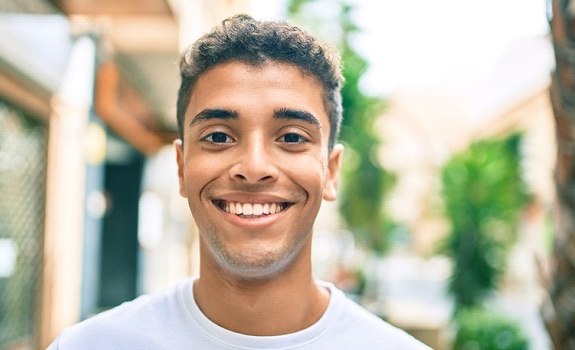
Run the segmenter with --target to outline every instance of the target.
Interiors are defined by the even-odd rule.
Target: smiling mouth
[[[227,213],[244,217],[252,217],[250,218],[262,217],[268,215],[276,214],[288,208],[291,204],[286,202],[276,203],[248,203],[230,202],[222,200],[214,200],[214,204]]]

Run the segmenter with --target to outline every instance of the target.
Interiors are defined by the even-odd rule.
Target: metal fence
[[[41,276],[46,184],[47,127],[34,121],[0,101],[0,349],[13,348],[26,349],[35,347],[38,326],[39,296]]]

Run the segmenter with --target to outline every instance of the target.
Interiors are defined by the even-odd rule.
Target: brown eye
[[[233,139],[226,134],[222,132],[215,132],[208,135],[202,139],[202,140],[214,143],[228,143],[233,142]]]
[[[309,141],[300,135],[295,133],[287,133],[278,139],[278,141],[282,142],[291,143],[303,143]]]

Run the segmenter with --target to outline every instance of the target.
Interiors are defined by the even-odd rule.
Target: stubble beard
[[[273,250],[268,249],[264,247],[247,252],[237,251],[228,251],[215,232],[208,235],[209,242],[205,242],[208,248],[209,252],[214,258],[219,267],[224,274],[231,276],[238,280],[264,282],[274,278],[290,268],[294,264],[298,257],[303,251],[307,240],[311,239],[311,228],[309,233],[294,235],[289,239],[287,244]]]

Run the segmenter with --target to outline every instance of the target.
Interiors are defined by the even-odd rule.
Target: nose
[[[273,145],[265,143],[264,138],[259,136],[254,136],[249,139],[244,141],[242,146],[238,148],[238,155],[235,163],[230,169],[230,177],[235,180],[254,184],[272,182],[276,180],[278,176],[277,159],[275,159],[273,152]]]

